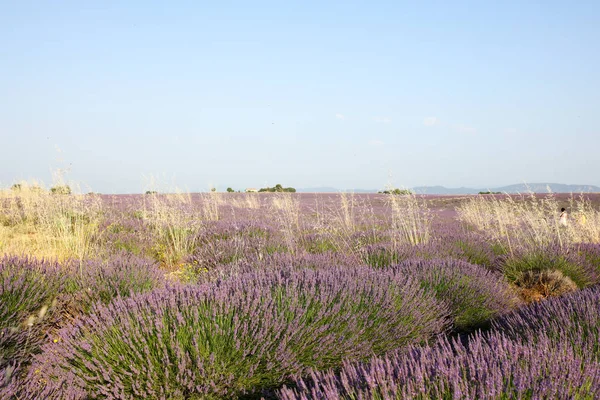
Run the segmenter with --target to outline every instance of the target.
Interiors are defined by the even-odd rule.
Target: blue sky
[[[600,2],[446,2],[332,2],[276,2],[192,1],[180,2],[104,1],[0,2],[0,185],[7,186],[21,179],[37,179],[51,184],[51,170],[68,169],[67,178],[95,191],[104,193],[143,192],[153,176],[163,185],[203,191],[210,186],[240,188],[279,184],[296,187],[381,188],[388,183],[405,187],[428,185],[491,187],[526,182],[600,184]]]

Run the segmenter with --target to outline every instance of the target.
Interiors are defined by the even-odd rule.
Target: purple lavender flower
[[[175,286],[130,298],[117,300],[107,307],[98,307],[95,314],[82,318],[60,332],[58,342],[47,344],[30,369],[25,386],[15,392],[23,398],[62,398],[67,389],[86,391],[105,398],[163,398],[199,396],[230,397],[278,385],[288,377],[302,373],[309,368],[321,369],[340,366],[344,358],[361,360],[413,343],[421,343],[447,330],[447,309],[410,278],[360,267],[319,270],[279,270],[251,273],[203,286]]]
[[[429,260],[417,259],[412,259],[403,262],[392,268],[399,274],[410,276],[419,281],[424,289],[432,292],[442,301],[447,303],[452,312],[455,328],[460,331],[468,330],[484,325],[491,319],[509,311],[519,304],[519,299],[514,291],[503,277],[480,266],[453,259],[433,259]]]
[[[456,340],[445,339],[431,346],[413,347],[382,357],[377,357],[366,363],[345,362],[341,371],[312,371],[302,379],[297,379],[293,386],[285,387],[277,393],[282,400],[337,399],[510,399],[551,399],[596,398],[600,395],[600,364],[588,357],[576,355],[568,342],[553,342],[542,334],[534,345],[513,340],[501,334],[476,334],[470,338],[467,346]]]

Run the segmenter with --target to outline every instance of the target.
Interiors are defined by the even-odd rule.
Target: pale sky
[[[195,191],[231,187],[239,189],[269,185],[378,189],[389,183],[405,187],[428,185],[491,187],[527,182],[549,182],[600,185],[600,2],[511,1],[501,2],[300,1],[246,2],[59,1],[53,2],[0,1],[0,186],[5,187],[21,179],[35,179],[51,184],[51,170],[69,169],[67,178],[99,193],[140,192],[147,189],[152,175],[164,184]]]

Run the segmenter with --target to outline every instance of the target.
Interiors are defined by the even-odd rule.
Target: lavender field
[[[600,398],[600,195],[525,195],[433,196],[362,194],[235,193],[112,195],[51,193],[35,186],[24,185],[0,192],[0,318],[0,399],[573,399]],[[569,217],[560,219],[560,208],[566,207]]]

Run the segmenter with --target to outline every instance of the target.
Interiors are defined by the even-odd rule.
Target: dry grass
[[[201,225],[200,215],[195,214],[190,193],[184,193],[176,192],[172,194],[149,194],[144,197],[144,209],[142,215],[152,228],[157,239],[157,244],[155,248],[156,258],[167,266],[177,265],[184,257],[192,252],[196,246],[196,234]]]
[[[222,194],[215,191],[209,191],[211,192],[202,195],[201,208],[201,215],[204,220],[212,221],[216,221],[220,219],[220,213],[219,208],[223,203]]]
[[[247,209],[258,209],[261,207],[260,194],[256,193],[243,193],[230,196],[225,196],[226,200],[225,202],[231,206],[236,208]]]
[[[562,225],[559,220],[561,205],[554,195],[549,194],[541,199],[532,194],[530,195],[491,197],[482,195],[471,198],[458,207],[459,218],[464,222],[482,231],[492,239],[506,247],[512,255],[517,246],[526,249],[534,249],[557,243],[563,248],[573,243],[600,243],[600,215],[583,196],[575,197],[571,196],[568,202],[569,217],[567,226]]]
[[[529,270],[522,272],[520,277],[514,283],[518,290],[523,300],[527,302],[539,301],[552,296],[558,296],[578,290],[577,285],[568,277],[558,270],[549,270],[535,271]]]
[[[391,194],[386,197],[388,207],[391,209],[392,237],[394,245],[406,244],[415,245],[423,243],[428,243],[431,238],[431,227],[432,215],[425,199],[421,198],[414,194]]]
[[[0,198],[2,217],[0,224],[0,252],[12,254],[27,254],[47,258],[52,258],[60,260],[73,259],[81,261],[91,255],[94,251],[94,244],[101,234],[99,227],[103,212],[101,200],[95,196],[76,194],[54,194],[47,190],[43,186],[36,183],[21,182],[18,187],[0,191]]]
[[[289,251],[293,253],[296,251],[299,239],[301,235],[300,214],[300,207],[299,200],[293,193],[283,192],[279,192],[272,195],[270,209],[270,211],[278,223],[279,228],[283,235],[284,241]]]

